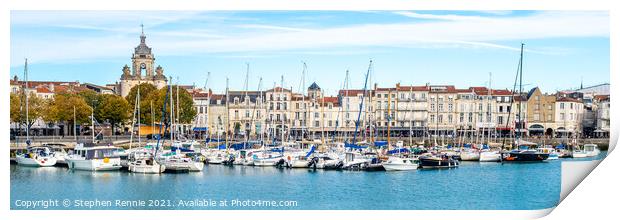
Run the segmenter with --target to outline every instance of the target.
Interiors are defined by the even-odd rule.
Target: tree
[[[112,126],[113,132],[116,126],[124,122],[130,118],[129,105],[127,101],[123,98],[121,96],[108,94],[103,94],[101,101],[98,106],[95,110],[96,114],[96,118],[108,121]]]
[[[27,128],[31,127],[38,119],[42,117],[47,110],[47,101],[35,95],[30,94],[28,98],[28,121],[26,121],[26,108],[25,101],[26,97],[21,92],[17,94],[10,94],[10,118],[11,122],[27,125]]]
[[[133,115],[133,111],[135,107],[135,102],[138,88],[140,88],[140,123],[145,124],[150,124],[152,123],[151,103],[150,103],[152,99],[148,98],[152,93],[156,93],[158,92],[157,88],[153,85],[148,83],[142,83],[133,87],[125,98],[129,105],[129,110],[132,117]],[[156,112],[161,111],[161,108],[158,109],[153,106],[153,111]]]
[[[91,108],[95,108],[99,105],[100,101],[101,103],[102,95],[92,90],[85,90],[78,93],[78,94]]]
[[[156,121],[161,121],[161,114],[164,102],[164,100],[166,101],[165,120],[169,120],[170,110],[170,98],[172,98],[174,103],[175,113],[175,117],[178,110],[179,115],[178,122],[181,123],[190,123],[195,117],[197,113],[193,102],[192,96],[184,89],[179,89],[179,109],[176,109],[177,93],[176,94],[177,87],[173,86],[167,101],[166,99],[166,93],[170,87],[165,87],[161,89],[155,91],[146,96],[145,101],[141,101],[141,111],[146,108],[150,108],[150,102],[153,101],[153,109]],[[150,121],[150,114],[148,119],[146,120]],[[142,95],[142,89],[141,92]]]
[[[68,126],[70,123],[73,127],[77,122],[77,124],[90,123],[89,117],[91,114],[91,108],[86,102],[83,97],[75,94],[67,93],[58,93],[54,95],[54,98],[47,103],[47,109],[42,116],[44,121],[57,123],[60,122],[66,122]],[[75,109],[75,121],[74,121],[74,107]]]

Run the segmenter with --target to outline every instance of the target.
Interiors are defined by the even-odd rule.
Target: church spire
[[[145,44],[145,39],[146,37],[144,33],[144,26],[142,22],[141,24],[141,31],[140,40],[141,44]]]

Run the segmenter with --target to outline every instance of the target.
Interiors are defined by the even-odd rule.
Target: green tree
[[[26,97],[21,93],[16,94],[10,94],[10,121],[26,125],[29,129],[38,119],[40,119],[47,110],[47,101],[35,95],[30,94],[28,98],[28,117],[26,117],[26,105],[25,101]],[[28,121],[25,120],[28,119]]]
[[[133,87],[125,98],[129,104],[130,118],[133,116],[133,112],[135,107],[135,104],[137,93],[138,88],[140,88],[140,123],[145,124],[151,124],[152,122],[151,101],[152,99],[148,97],[153,93],[157,93],[158,92],[157,88],[153,85],[148,83],[143,83]],[[153,111],[157,113],[157,108],[153,107]],[[161,111],[161,108],[158,109]]]
[[[180,89],[178,94],[179,106],[178,104],[179,109],[177,109],[177,92],[176,94],[177,87],[173,86],[171,91],[169,95],[169,98],[166,102],[166,108],[165,112],[166,120],[169,120],[170,110],[170,98],[172,98],[174,103],[175,113],[175,118],[178,110],[179,117],[178,120],[179,123],[190,123],[195,117],[197,113],[194,107],[192,96],[184,89]],[[166,93],[169,88],[168,86],[148,94],[145,101],[140,104],[146,108],[150,108],[150,106],[147,107],[143,105],[150,105],[151,100],[153,103],[153,110],[155,117],[156,122],[161,120],[161,114],[164,102],[166,98]],[[144,108],[141,108],[141,112]],[[150,122],[150,117],[148,119]]]
[[[64,122],[68,125],[74,126],[76,122],[77,124],[90,123],[89,117],[91,114],[92,109],[86,102],[83,97],[75,94],[67,93],[58,93],[47,103],[47,107],[45,112],[42,116],[44,121],[55,123]],[[75,114],[75,121],[74,121],[74,112]]]
[[[129,105],[127,101],[122,97],[117,95],[106,94],[102,96],[101,101],[98,106],[95,110],[97,119],[108,121],[112,126],[112,130],[115,131],[116,126],[124,122],[130,118],[130,114]]]
[[[85,90],[78,93],[78,94],[90,107],[95,108],[100,104],[102,97],[102,95],[92,90]]]

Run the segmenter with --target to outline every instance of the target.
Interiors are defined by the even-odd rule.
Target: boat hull
[[[122,167],[120,164],[120,158],[109,158],[107,163],[105,159],[94,159],[90,160],[78,159],[65,159],[69,168],[74,170],[95,171],[109,171],[118,170]]]
[[[503,160],[503,161],[510,162],[538,162],[546,160],[549,158],[549,154],[539,153],[530,153],[510,152]]]
[[[455,168],[459,166],[459,161],[450,157],[444,158],[424,158],[422,157],[419,159],[420,163],[420,167],[425,168]]]
[[[16,160],[17,164],[21,166],[40,167],[45,167],[54,166],[57,162],[55,157],[38,157],[34,158],[28,157],[28,158],[23,155],[17,155]]]

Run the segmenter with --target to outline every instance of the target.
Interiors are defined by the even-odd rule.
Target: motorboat
[[[327,155],[319,155],[319,156],[311,158],[310,162],[309,163],[309,167],[313,169],[318,169],[333,170],[340,169],[342,168],[344,164],[342,160],[338,159],[338,157],[337,156]]]
[[[128,163],[128,171],[134,173],[154,174],[158,174],[163,172],[166,170],[166,166],[160,163],[153,159],[153,157],[142,157],[144,158],[139,158],[132,161]]]
[[[460,156],[460,160],[465,161],[479,161],[481,156],[479,151],[475,149],[465,149],[461,151],[459,155]]]
[[[583,148],[586,153],[588,157],[594,157],[599,155],[600,154],[600,150],[599,150],[597,145],[595,144],[585,144],[583,147]]]
[[[548,159],[550,154],[546,153],[539,152],[536,150],[526,149],[524,150],[514,150],[504,154],[503,161],[510,162],[529,162],[544,161]]]
[[[281,154],[277,154],[266,152],[259,152],[254,154],[253,154],[252,158],[254,166],[275,166],[279,161],[283,159],[283,157]]]
[[[55,152],[50,147],[44,146],[37,147],[28,147],[24,153],[20,153],[16,155],[16,160],[17,164],[22,166],[45,167],[53,166],[57,163],[57,159],[54,154]]]
[[[501,153],[498,151],[492,151],[488,150],[490,151],[481,151],[479,161],[482,162],[500,162],[502,159]]]
[[[65,157],[67,156],[67,151],[65,150],[66,146],[67,145],[62,144],[52,143],[48,143],[43,145],[49,147],[54,151],[53,154],[56,159],[56,165],[66,165]]]
[[[387,161],[383,162],[382,165],[386,171],[404,171],[415,170],[419,167],[418,160],[415,158],[403,157],[405,158],[397,157],[389,157]]]
[[[117,170],[121,168],[121,162],[120,157],[117,152],[118,152],[118,148],[111,146],[92,146],[88,147],[81,143],[77,144],[72,153],[68,154],[65,158],[67,164],[70,169],[78,170],[97,171],[106,171]]]
[[[548,160],[555,160],[559,159],[559,153],[552,147],[548,145],[545,146],[537,148],[537,152],[549,155],[547,159]]]
[[[451,156],[444,154],[439,154],[435,155],[431,154],[427,154],[419,157],[419,161],[421,169],[422,168],[455,168],[459,166],[460,164],[458,160]]]

